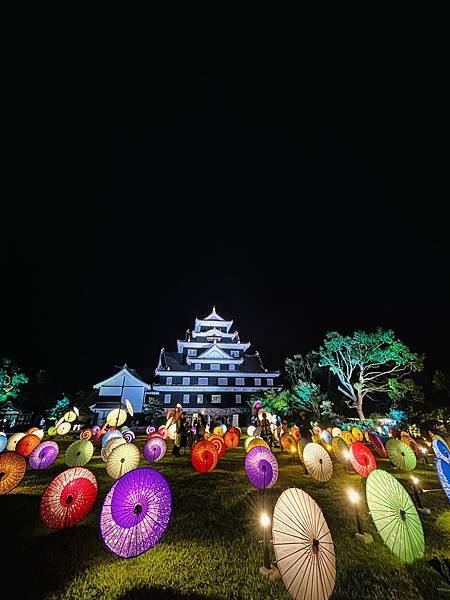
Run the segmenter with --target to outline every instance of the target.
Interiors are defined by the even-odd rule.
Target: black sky
[[[6,167],[12,183],[6,196],[2,234],[2,323],[0,354],[13,358],[25,369],[45,368],[58,389],[69,391],[86,388],[111,373],[117,363],[154,369],[160,347],[175,351],[177,339],[215,304],[222,317],[233,318],[243,340],[250,340],[270,369],[282,369],[285,357],[317,347],[327,330],[350,332],[358,328],[390,327],[414,350],[428,355],[430,368],[448,369],[449,360],[448,193],[447,111],[438,79],[410,67],[339,73],[317,86],[302,80],[301,73],[291,78],[214,78],[204,75],[153,82],[144,97],[134,98],[113,110],[91,105],[89,94],[49,104],[45,89],[30,111],[19,111],[14,119]]]

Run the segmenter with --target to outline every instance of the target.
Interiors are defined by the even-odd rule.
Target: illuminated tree
[[[23,385],[28,382],[28,377],[23,373],[19,369],[10,359],[4,358],[0,362],[0,405],[5,402],[6,402],[9,397],[13,399],[17,397],[21,390]]]
[[[328,368],[338,379],[338,390],[345,396],[347,405],[356,410],[359,418],[364,419],[363,405],[366,398],[376,400],[378,394],[387,394],[391,399],[405,392],[399,383],[413,372],[417,372],[423,370],[423,357],[411,352],[408,347],[395,337],[394,331],[379,329],[374,333],[367,333],[363,331],[356,331],[350,336],[344,336],[337,332],[327,333],[324,343],[319,350],[319,366]]]
[[[49,419],[56,419],[62,416],[66,412],[70,409],[70,400],[64,395],[62,399],[58,400],[54,406],[53,406],[49,412]]]

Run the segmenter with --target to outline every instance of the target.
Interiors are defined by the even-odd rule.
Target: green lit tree
[[[328,368],[338,379],[338,390],[345,396],[347,405],[351,408],[356,410],[359,418],[364,419],[363,405],[366,398],[377,400],[377,395],[386,394],[391,398],[403,393],[400,382],[413,372],[418,372],[422,370],[424,357],[414,353],[396,337],[393,331],[379,328],[373,333],[367,333],[363,331],[356,331],[350,336],[344,336],[337,332],[327,333],[324,343],[319,350],[319,366]]]
[[[276,392],[275,390],[270,390],[258,395],[252,396],[249,402],[250,409],[256,401],[261,401],[262,407],[270,412],[284,417],[292,411],[291,392],[284,390],[280,392]]]
[[[56,402],[49,412],[49,419],[57,419],[61,417],[64,413],[70,410],[70,400],[64,395],[61,399]]]
[[[10,359],[2,358],[0,361],[0,405],[7,401],[9,398],[13,399],[17,398],[22,388],[28,381],[28,377],[23,373],[19,369]]]

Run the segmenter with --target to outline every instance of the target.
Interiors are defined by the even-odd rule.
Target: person
[[[181,448],[185,449],[187,444],[187,420],[186,413],[187,412],[183,411],[179,420],[180,443],[180,448]]]
[[[310,441],[312,440],[311,433],[310,431],[308,422],[305,411],[301,411],[299,417],[300,417],[297,423],[297,424],[301,438]]]
[[[46,420],[45,420],[44,416],[42,416],[39,422],[39,425],[40,429],[44,429],[45,424]]]
[[[272,435],[269,422],[266,415],[265,411],[262,415],[261,426],[261,435],[262,439],[268,443],[270,448],[272,447]]]

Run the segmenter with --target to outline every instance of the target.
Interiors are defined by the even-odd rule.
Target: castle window
[[[189,394],[183,394],[183,404],[188,404],[189,402],[189,396],[190,398]]]
[[[194,365],[194,369],[197,370],[201,370],[201,364],[199,363],[195,363]]]
[[[227,385],[227,378],[218,378],[218,385]]]
[[[171,377],[166,377],[166,385],[171,385],[173,380],[174,379],[170,376]]]
[[[212,394],[211,399],[211,403],[213,403],[217,404],[221,403],[221,395]]]
[[[273,386],[273,380],[272,378],[268,378],[267,381],[267,385],[269,386]]]
[[[166,404],[170,404],[171,400],[171,394],[165,394],[164,397],[164,403]]]
[[[242,398],[240,394],[236,394],[235,397],[235,402],[240,404],[242,399]]]
[[[261,378],[256,378],[254,379],[255,385],[256,386],[261,386]]]
[[[210,370],[217,371],[221,370],[220,369],[220,364],[217,364],[214,363],[210,364]]]
[[[235,364],[229,364],[229,370],[233,370],[234,372],[235,368]]]
[[[206,377],[199,377],[198,380],[198,385],[202,385],[207,386],[208,384],[208,378]]]
[[[189,356],[197,356],[197,350],[192,348],[189,348],[187,354]]]
[[[244,378],[236,378],[236,385],[242,386],[245,385],[244,380]]]
[[[199,404],[203,404],[203,394],[198,394],[197,397],[197,403]]]
[[[190,385],[190,377],[183,377],[183,385]]]
[[[235,357],[239,357],[239,351],[237,350],[231,350],[231,353],[230,351],[231,356]]]

